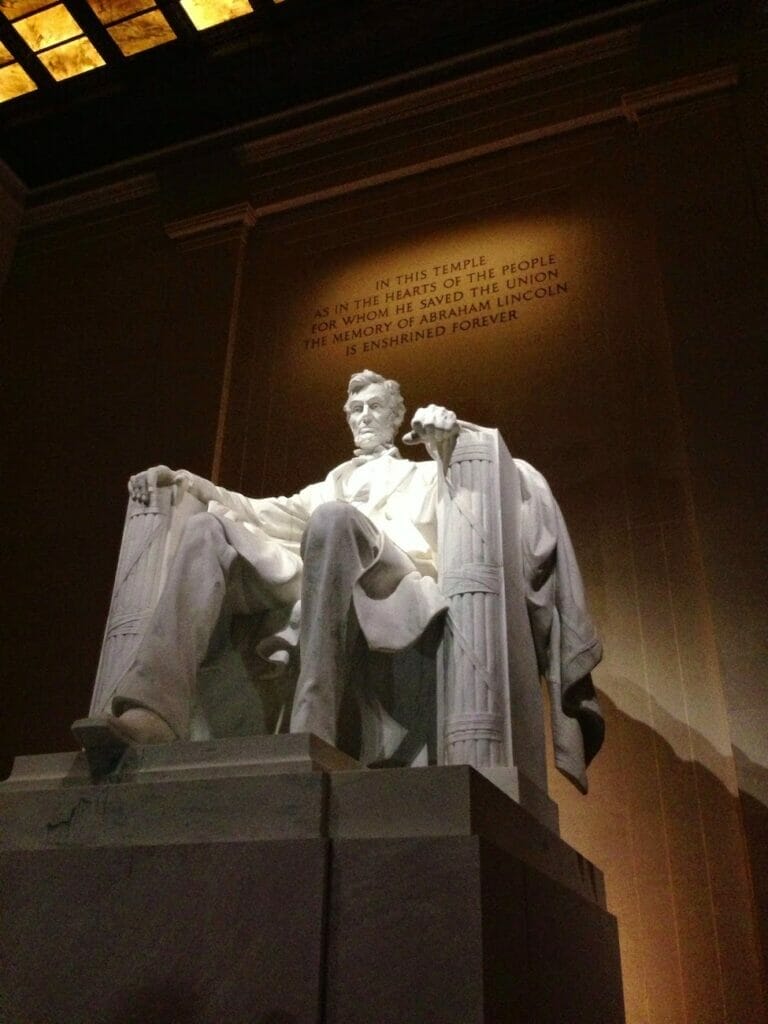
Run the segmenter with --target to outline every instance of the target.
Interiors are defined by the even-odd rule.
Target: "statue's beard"
[[[385,448],[391,447],[393,440],[393,434],[390,432],[372,431],[359,431],[354,437],[354,442],[357,447],[371,452]]]

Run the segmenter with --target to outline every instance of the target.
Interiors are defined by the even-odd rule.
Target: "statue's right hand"
[[[130,477],[128,484],[129,494],[132,500],[144,505],[148,505],[152,494],[158,487],[169,486],[175,482],[179,473],[164,465],[158,465]]]

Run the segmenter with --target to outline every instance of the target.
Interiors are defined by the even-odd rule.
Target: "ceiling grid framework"
[[[109,68],[135,55],[200,31],[255,12],[250,0],[175,0],[171,3],[151,0],[0,0],[0,104],[98,68]]]
[[[464,0],[415,4],[408,0],[255,0],[0,0],[0,159],[33,191],[67,181],[98,185],[120,164],[131,175],[149,162],[168,167],[195,154],[216,195],[227,178],[213,169],[215,148],[253,146],[255,155],[293,131],[317,129],[319,146],[329,117],[387,118],[378,105],[445,86],[458,76],[492,73],[503,66],[531,74],[544,54],[587,46],[591,62],[595,40],[622,34],[634,38],[638,57],[626,67],[618,96],[646,88],[653,79],[639,18],[689,32],[689,44],[678,56],[675,70],[681,79],[738,61],[735,27],[706,21],[693,32],[690,16],[705,0],[638,0],[619,6],[609,0],[473,0],[471,19]],[[44,64],[60,46],[84,47],[88,41],[98,57],[58,82]],[[456,127],[465,149],[470,139],[482,146],[490,113],[483,104]],[[370,149],[355,155],[385,170],[400,142],[393,138],[383,150],[376,140],[379,124],[370,124]],[[19,32],[39,24],[25,20],[55,9],[66,38]],[[511,129],[522,130],[519,115],[526,114],[531,129],[543,114],[536,96],[525,111],[510,108]],[[222,162],[245,160],[239,174],[249,176],[255,169],[247,155],[232,151]],[[578,80],[571,98],[574,102],[583,88],[611,92],[611,82],[587,84]]]

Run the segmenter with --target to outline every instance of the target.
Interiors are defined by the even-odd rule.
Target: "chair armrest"
[[[148,506],[128,499],[114,585],[89,712],[92,717],[108,712],[112,696],[122,677],[130,666],[161,592],[184,525],[188,518],[206,506],[186,492],[177,502],[177,487],[162,486],[153,491]]]

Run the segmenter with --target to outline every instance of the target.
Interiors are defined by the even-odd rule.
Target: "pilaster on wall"
[[[22,184],[5,164],[0,161],[0,291],[2,290],[12,259],[23,216],[26,190]]]
[[[225,451],[241,451],[242,444],[237,437],[231,438],[233,432],[237,434],[239,421],[245,422],[245,417],[241,416],[231,388],[233,374],[241,368],[235,367],[235,349],[242,287],[243,269],[249,235],[256,222],[254,212],[248,201],[167,223],[164,228],[168,237],[177,243],[182,257],[192,273],[198,275],[201,282],[210,281],[213,271],[220,275],[223,268],[229,268],[224,279],[225,294],[220,296],[218,308],[218,324],[212,326],[226,342],[222,376],[220,403],[211,471],[211,479],[218,481],[224,476],[230,483],[238,474],[236,466],[224,466]],[[227,278],[230,286],[226,291]]]

